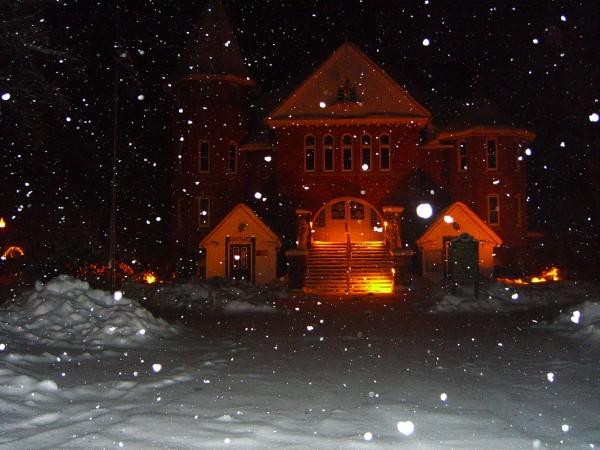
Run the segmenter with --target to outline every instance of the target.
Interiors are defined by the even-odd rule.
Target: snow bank
[[[18,298],[5,310],[0,310],[0,328],[23,335],[26,339],[51,345],[91,348],[108,347],[131,347],[140,346],[161,338],[175,337],[179,332],[164,320],[158,319],[136,302],[125,297],[118,291],[113,294],[100,290],[91,289],[88,283],[65,275],[61,275],[44,284],[38,281],[33,291],[24,294]]]
[[[273,305],[275,300],[287,297],[287,291],[283,288],[279,288],[263,286],[258,287],[245,283],[222,279],[212,279],[207,281],[201,280],[191,283],[165,284],[149,284],[130,283],[125,286],[124,290],[128,296],[136,299],[142,304],[154,310],[169,310],[186,311],[196,313],[208,312],[241,313],[273,312],[277,311]]]
[[[595,284],[566,281],[562,281],[558,283],[550,283],[539,285],[511,285],[498,282],[494,282],[481,286],[479,297],[475,298],[472,287],[457,287],[455,294],[450,294],[445,291],[439,291],[433,294],[438,299],[429,310],[430,313],[476,313],[480,314],[495,313],[508,313],[556,305],[564,305],[580,303],[589,300],[600,298],[600,286]]]
[[[600,343],[600,300],[595,301],[587,301],[562,313],[553,324],[549,324],[548,328],[555,329],[575,338],[582,338],[594,341]]]

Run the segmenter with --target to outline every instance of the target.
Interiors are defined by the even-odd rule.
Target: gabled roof
[[[492,242],[496,246],[502,245],[502,239],[465,204],[461,202],[455,202],[440,213],[435,221],[416,242],[419,246],[431,240],[435,232],[442,227],[447,228],[449,235],[458,235],[467,230],[477,230],[478,233],[469,232],[476,240]],[[456,221],[453,223],[445,223],[444,216],[450,216]],[[454,223],[459,223],[461,230],[456,229]]]
[[[277,242],[280,247],[281,242],[276,234],[245,204],[241,203],[233,208],[209,233],[209,234],[202,239],[199,246],[204,246],[216,239],[219,234],[223,232],[223,229],[232,218],[239,214],[244,217],[249,225],[253,225],[264,232],[272,242]]]
[[[202,15],[201,23],[188,44],[187,51],[183,59],[183,71],[184,76],[192,77],[200,75],[209,76],[230,76],[244,80],[250,80],[249,73],[241,55],[240,50],[221,0],[209,0]]]
[[[342,119],[366,119],[382,121],[411,121],[423,125],[431,119],[431,114],[358,48],[347,42],[339,48],[317,69],[285,100],[274,110],[266,120],[270,126],[292,122],[316,120],[320,121]],[[340,89],[347,93],[351,91],[351,95],[340,100],[339,94]]]

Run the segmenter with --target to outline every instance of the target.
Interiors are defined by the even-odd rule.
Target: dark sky
[[[528,166],[530,185],[529,211],[533,226],[563,246],[574,246],[583,251],[598,243],[598,188],[592,177],[598,176],[599,123],[589,121],[590,113],[600,113],[597,87],[599,79],[597,19],[600,7],[596,1],[342,1],[225,1],[242,53],[263,94],[279,98],[299,83],[346,39],[356,44],[431,110],[437,121],[449,120],[467,103],[487,98],[519,124],[538,134]],[[180,64],[180,56],[204,7],[204,1],[153,1],[107,2],[26,0],[20,9],[9,0],[3,0],[2,33],[14,39],[14,30],[26,32],[37,45],[59,51],[54,55],[5,44],[1,52],[11,63],[3,67],[0,90],[11,93],[11,100],[1,102],[0,142],[5,170],[0,215],[13,218],[24,231],[40,236],[82,233],[98,256],[106,251],[112,133],[113,65],[114,43],[129,51],[138,79],[120,84],[120,222],[122,251],[128,255],[164,246],[168,213],[168,182],[169,148],[168,121],[169,93],[166,86]]]

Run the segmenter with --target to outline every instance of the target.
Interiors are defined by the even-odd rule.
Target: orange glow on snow
[[[554,266],[536,276],[528,277],[528,279],[518,278],[513,279],[511,278],[498,278],[496,280],[506,284],[527,285],[531,283],[535,284],[544,283],[550,281],[556,282],[561,280],[559,273],[559,269]]]

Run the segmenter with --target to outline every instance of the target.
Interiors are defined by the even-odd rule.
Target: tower
[[[184,57],[180,75],[173,84],[174,88],[172,131],[174,170],[172,198],[172,241],[178,266],[193,268],[199,260],[199,243],[213,225],[223,218],[242,196],[245,176],[245,167],[240,157],[239,146],[245,139],[248,133],[249,117],[249,94],[254,82],[249,76],[222,2],[218,0],[208,0],[201,21],[190,42]]]

